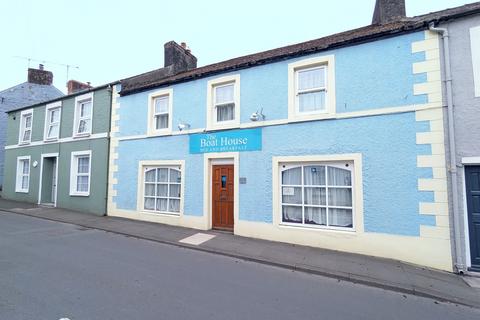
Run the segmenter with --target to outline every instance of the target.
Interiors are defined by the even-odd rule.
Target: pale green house
[[[7,199],[34,203],[42,205],[69,209],[101,215],[106,214],[110,117],[113,87],[118,83],[113,83],[88,89],[43,103],[8,111],[7,138],[5,152],[4,185],[2,196]]]

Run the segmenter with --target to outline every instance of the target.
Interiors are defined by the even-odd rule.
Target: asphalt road
[[[305,319],[450,319],[480,319],[479,310],[364,286],[258,264],[109,233],[10,213],[0,213],[0,320],[45,320],[67,318],[72,320],[119,319],[137,320],[150,319]]]

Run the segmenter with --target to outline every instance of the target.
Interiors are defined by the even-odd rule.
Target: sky
[[[346,0],[342,1],[314,0],[243,0],[239,1],[217,0],[157,0],[115,0],[0,0],[0,91],[26,81],[28,67],[36,67],[43,62],[46,69],[54,72],[54,85],[64,92],[67,79],[73,79],[99,85],[163,67],[163,44],[169,41],[186,42],[198,60],[198,67],[245,55],[317,38],[370,24],[376,0]],[[471,0],[406,0],[407,16],[413,16],[475,2]],[[66,65],[70,65],[68,76]]]

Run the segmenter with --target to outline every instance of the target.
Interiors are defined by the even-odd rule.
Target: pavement
[[[11,201],[0,198],[0,211],[11,212],[80,226],[85,228],[96,229],[185,248],[218,254],[245,260],[352,282],[380,288],[429,298],[444,302],[448,302],[480,308],[480,278],[462,276],[393,260],[329,250],[242,237],[229,233],[213,231],[204,231],[113,217],[98,216],[57,208],[40,207],[33,204]]]

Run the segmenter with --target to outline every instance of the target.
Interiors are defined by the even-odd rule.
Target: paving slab
[[[76,225],[86,228],[97,229],[154,241],[191,249],[204,251],[281,267],[335,278],[387,289],[480,308],[480,289],[477,281],[446,272],[426,268],[398,261],[387,259],[323,249],[243,237],[224,232],[204,231],[114,217],[102,217],[89,214],[56,208],[44,208],[29,204],[10,201],[0,198],[0,210]],[[180,241],[198,234],[204,234],[201,238],[208,241]]]

